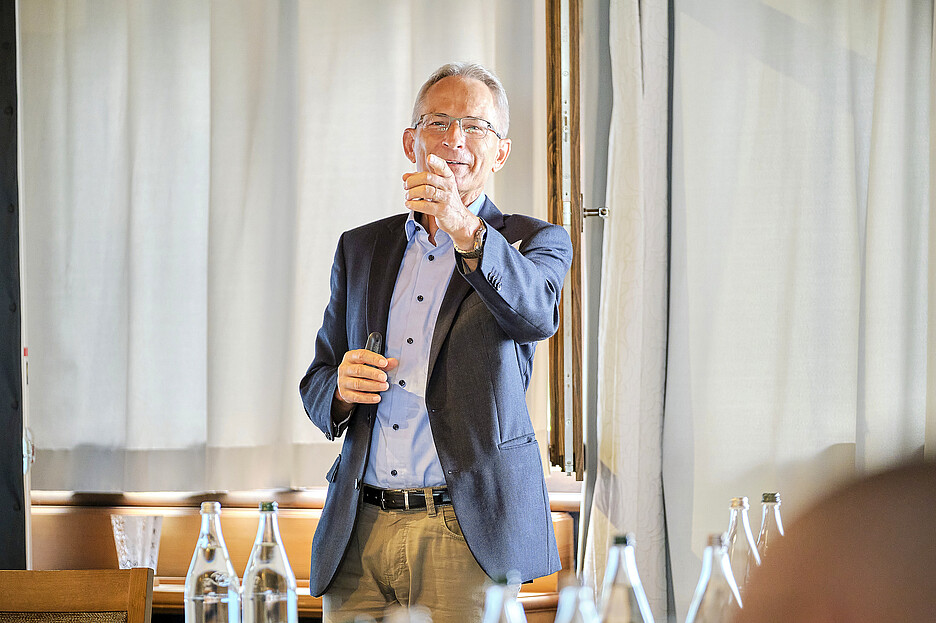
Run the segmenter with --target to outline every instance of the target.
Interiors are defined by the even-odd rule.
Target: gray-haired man
[[[299,388],[308,416],[330,439],[345,434],[342,451],[329,472],[327,501],[313,542],[311,593],[324,596],[325,621],[346,621],[361,612],[379,618],[389,604],[420,605],[430,608],[434,622],[480,620],[485,582],[516,570],[524,582],[560,568],[539,452],[525,401],[536,343],[557,331],[560,289],[573,255],[564,229],[526,216],[502,214],[482,192],[488,176],[502,168],[509,154],[507,98],[498,79],[482,66],[462,63],[443,66],[421,88],[414,108],[413,127],[403,130],[403,149],[417,171],[403,175],[405,213],[365,225],[341,235],[332,271],[331,295],[316,342],[315,357]],[[386,353],[364,350],[367,335],[376,330],[386,335]]]

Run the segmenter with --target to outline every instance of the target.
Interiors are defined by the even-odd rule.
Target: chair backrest
[[[128,569],[31,571],[19,570],[0,570],[0,623],[150,623],[151,617],[154,571],[150,568]]]

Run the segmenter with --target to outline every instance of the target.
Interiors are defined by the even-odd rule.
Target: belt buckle
[[[384,489],[380,489],[380,508],[383,510],[387,510],[386,503],[386,490]]]
[[[410,490],[406,489],[403,491],[404,497],[404,506],[405,510],[410,510],[409,497],[409,491]]]

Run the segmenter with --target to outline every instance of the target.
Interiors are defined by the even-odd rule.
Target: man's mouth
[[[446,160],[446,162],[452,170],[454,170],[456,166],[463,166],[467,167],[469,165],[466,163],[458,161]]]

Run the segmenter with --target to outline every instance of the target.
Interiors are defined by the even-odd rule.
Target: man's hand
[[[389,389],[387,373],[397,367],[399,361],[395,358],[386,358],[369,350],[359,349],[346,352],[338,369],[338,380],[332,407],[340,415],[349,413],[356,403],[373,404],[380,402],[381,398],[378,392]]]
[[[466,207],[459,193],[455,177],[445,160],[431,153],[426,160],[428,171],[404,174],[405,203],[408,208],[425,214],[434,218],[439,228],[450,236],[457,247],[464,250],[470,250],[474,244],[474,234],[480,226],[480,218],[471,213]]]

